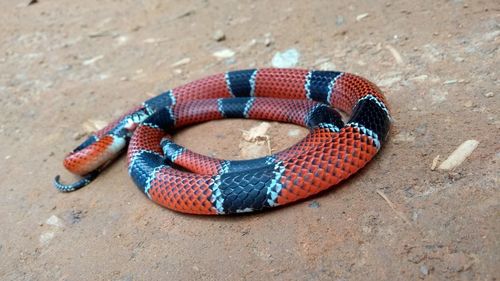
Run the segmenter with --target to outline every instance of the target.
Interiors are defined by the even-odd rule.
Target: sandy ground
[[[500,2],[463,0],[384,1],[170,1],[150,0],[98,1],[40,0],[32,6],[23,1],[0,0],[0,100],[1,104],[0,145],[0,280],[297,280],[496,280],[500,279],[499,104],[499,82]],[[60,164],[65,154],[82,141],[82,135],[93,125],[106,122],[145,99],[167,89],[207,75],[235,69],[270,66],[274,53],[295,47],[301,54],[297,68],[330,68],[357,73],[379,84],[386,93],[395,119],[389,141],[377,158],[352,179],[317,197],[282,209],[246,216],[226,217],[204,217],[183,215],[158,207],[139,192],[128,176],[123,156],[90,186],[68,195],[57,192],[52,186],[52,177],[60,173],[66,181],[74,179]],[[233,159],[241,158],[239,146],[243,130],[258,125],[259,121],[225,120],[206,123],[184,130],[176,136],[179,143],[204,154]],[[480,141],[479,146],[466,161],[452,171],[431,171],[432,160],[438,155],[443,159],[468,138]],[[294,126],[273,123],[269,132],[273,151],[285,148],[300,140],[305,131]],[[236,53],[231,58],[219,59],[212,54],[227,47]],[[216,30],[222,30],[226,37],[222,42],[213,39]],[[394,210],[381,195],[392,202]]]

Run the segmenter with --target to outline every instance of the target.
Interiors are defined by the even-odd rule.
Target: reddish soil
[[[0,4],[0,100],[1,104],[0,147],[0,280],[433,280],[500,280],[500,208],[499,79],[500,6],[498,1],[437,0],[404,1],[270,1],[160,1],[98,1],[40,0],[36,3],[3,0]],[[52,188],[52,178],[60,173],[65,181],[76,179],[62,168],[62,157],[81,142],[88,125],[111,120],[126,110],[161,91],[207,75],[235,69],[270,66],[274,53],[295,47],[301,54],[297,68],[333,68],[363,75],[381,86],[387,96],[395,119],[389,141],[373,162],[351,179],[315,198],[276,210],[244,216],[208,217],[184,215],[164,209],[148,200],[129,179],[123,157],[86,188],[65,195]],[[259,121],[225,120],[197,125],[177,134],[177,142],[204,154],[233,159],[240,158],[241,130],[257,125]],[[468,138],[481,142],[468,159],[452,171],[431,171],[432,160],[438,155],[443,159]],[[296,126],[273,123],[269,133],[274,152],[299,141],[305,131],[289,136]],[[232,58],[218,59],[211,54],[226,47],[236,52]],[[215,30],[222,30],[226,40],[214,40]],[[394,205],[392,209],[381,193]]]

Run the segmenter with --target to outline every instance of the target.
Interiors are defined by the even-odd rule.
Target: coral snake
[[[354,174],[371,160],[380,149],[387,137],[391,121],[385,98],[377,86],[362,77],[346,72],[265,68],[234,71],[213,75],[170,90],[148,100],[92,135],[65,158],[64,165],[68,170],[83,177],[73,184],[62,184],[57,176],[53,184],[59,191],[68,192],[81,188],[94,180],[107,165],[128,146],[128,172],[140,190],[149,198],[158,204],[176,211],[195,214],[226,214],[255,211],[286,204],[303,199],[327,189]],[[249,118],[292,123],[309,128],[309,134],[301,141],[289,148],[266,157],[248,160],[222,160],[195,153],[173,142],[171,134],[174,130],[193,124],[221,118]],[[345,125],[336,108],[350,116]]]

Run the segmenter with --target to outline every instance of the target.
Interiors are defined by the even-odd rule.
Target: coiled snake
[[[354,174],[375,156],[386,139],[390,126],[390,115],[383,95],[377,86],[361,77],[344,72],[270,68],[234,71],[213,75],[170,90],[148,100],[92,135],[65,158],[64,165],[71,172],[84,177],[74,184],[61,184],[57,175],[54,182],[56,188],[64,192],[73,191],[88,184],[128,145],[127,161],[129,173],[139,189],[155,202],[167,208],[186,213],[199,214],[225,214],[255,211],[300,200],[327,189]],[[303,140],[289,148],[269,156],[250,160],[231,161],[211,158],[191,151],[173,142],[170,133],[175,129],[202,122],[223,118],[249,118],[288,122],[307,127],[310,132]],[[346,125],[335,108],[351,115]]]

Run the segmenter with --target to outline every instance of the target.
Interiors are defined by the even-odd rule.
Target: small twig
[[[404,64],[404,61],[402,57],[398,51],[393,47],[390,45],[386,45],[386,49],[388,49],[389,50],[391,54],[394,58],[397,64],[402,65]]]
[[[195,10],[189,10],[175,17],[174,19],[178,19],[190,16],[195,14]]]
[[[376,190],[376,191],[388,204],[393,211],[402,219],[406,222],[406,223],[411,224],[410,222],[403,213],[399,212],[395,207],[394,205],[388,198],[384,193],[379,190]]]

